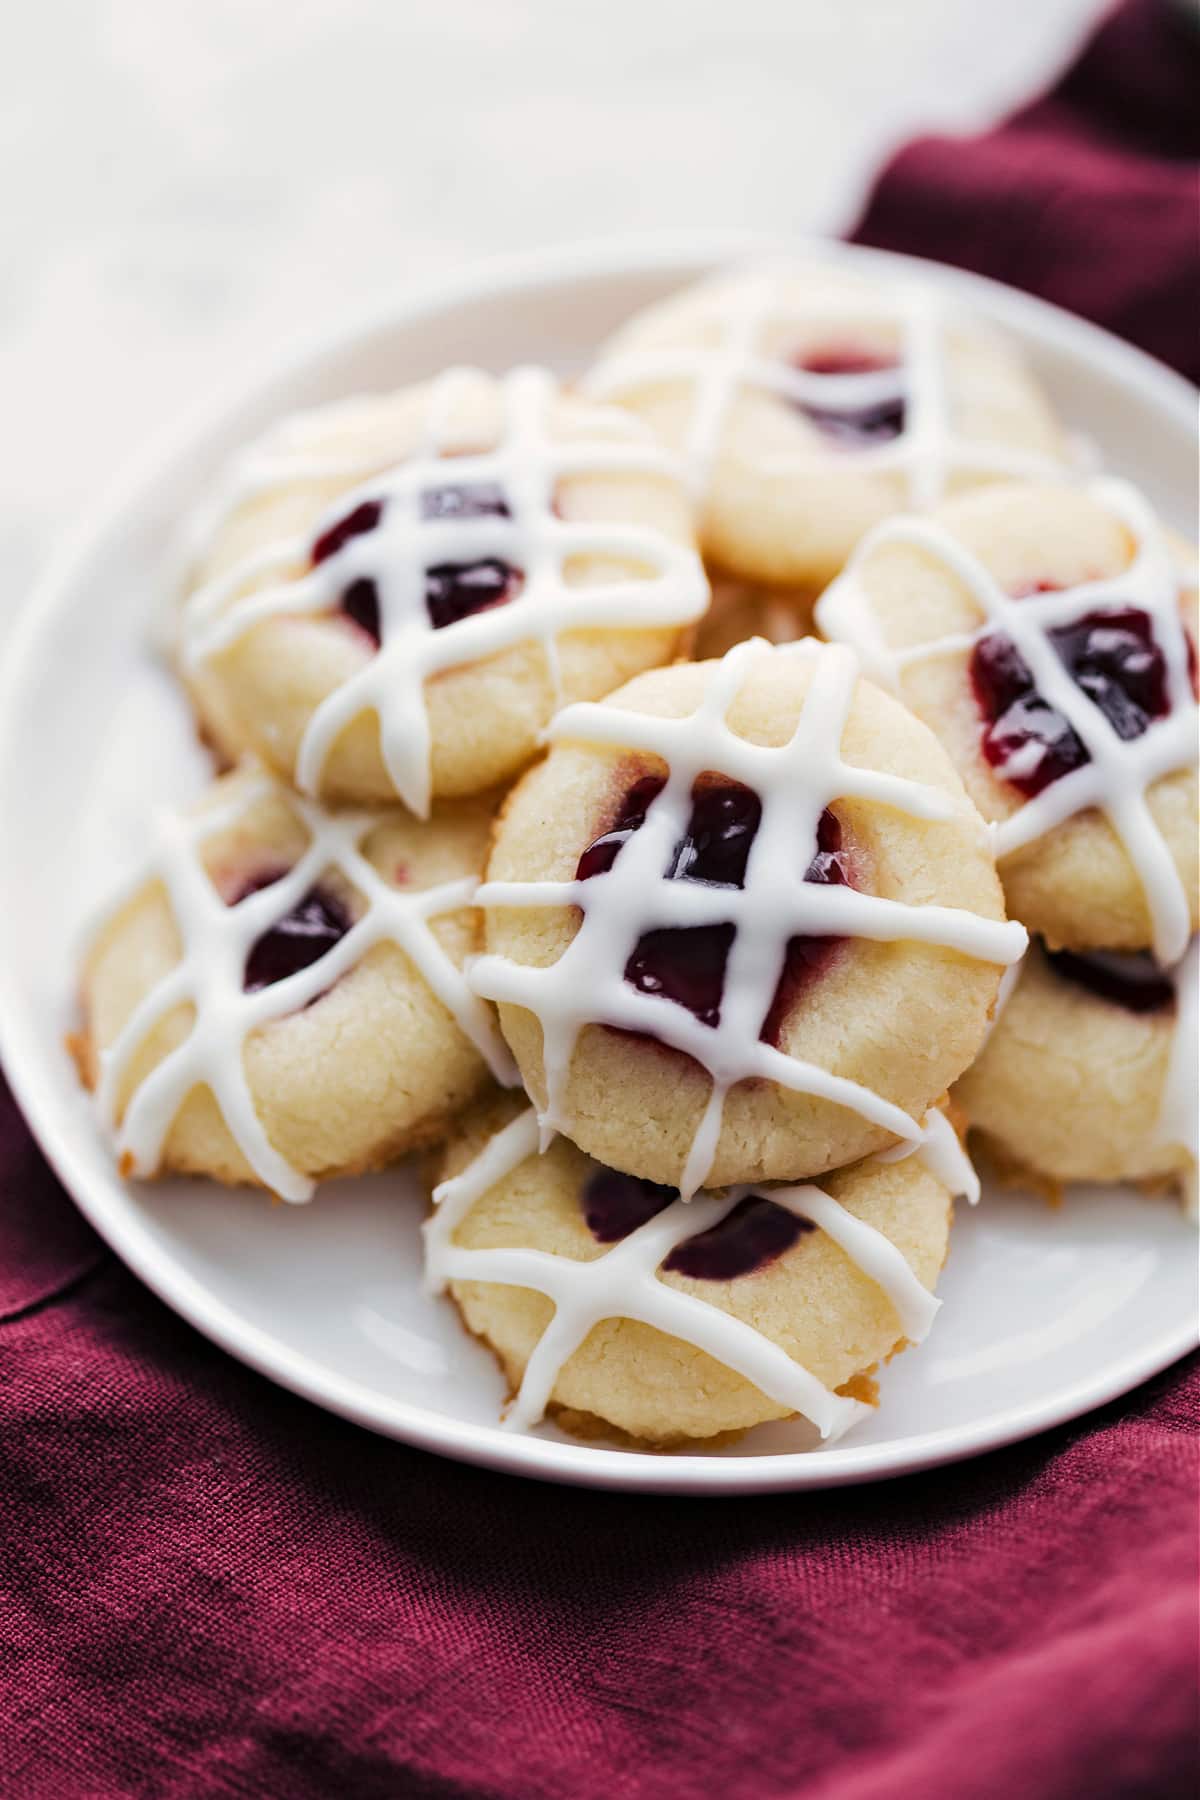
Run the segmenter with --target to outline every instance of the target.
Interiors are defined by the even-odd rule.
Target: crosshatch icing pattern
[[[555,383],[545,371],[523,367],[502,380],[503,421],[499,442],[490,450],[444,456],[447,428],[472,385],[489,379],[470,369],[451,370],[430,385],[422,451],[382,474],[372,474],[328,510],[313,532],[254,552],[193,594],[186,605],[184,663],[196,669],[267,619],[334,613],[353,583],[370,580],[376,593],[379,644],[374,656],[323,700],[306,725],[295,775],[302,791],[317,793],[328,754],[345,728],[364,712],[378,716],[383,761],[399,798],[421,817],[430,805],[430,737],[423,690],[428,679],[527,642],[541,646],[556,694],[561,692],[557,640],[566,631],[682,626],[701,616],[708,602],[708,583],[695,552],[649,526],[619,521],[566,519],[555,508],[558,484],[572,475],[674,476],[677,465],[635,422],[611,410],[605,422],[622,428],[613,435],[559,440],[548,428]],[[437,626],[424,599],[430,569],[488,562],[520,574],[505,602]],[[298,459],[286,436],[249,457],[219,501],[220,513],[275,487],[348,475],[346,460]],[[569,567],[582,558],[617,560],[645,572],[572,582]],[[494,496],[487,506],[440,507],[436,496],[452,487],[456,493]],[[325,541],[331,550],[301,575],[285,573],[312,561],[312,544]],[[245,594],[247,583],[265,579],[267,586]]]
[[[607,872],[572,882],[486,882],[478,896],[485,908],[576,906],[582,915],[578,931],[558,960],[546,967],[524,967],[493,953],[474,959],[469,976],[478,994],[533,1012],[542,1025],[547,1095],[540,1123],[546,1132],[565,1128],[565,1089],[577,1038],[587,1024],[600,1023],[648,1033],[693,1058],[711,1077],[710,1098],[693,1140],[680,1186],[686,1197],[702,1186],[711,1168],[728,1092],[737,1083],[757,1076],[841,1104],[906,1141],[919,1136],[920,1124],[871,1089],[779,1051],[760,1035],[783,969],[788,940],[797,934],[932,942],[1004,966],[1020,957],[1028,940],[1023,927],[940,906],[913,906],[839,886],[820,886],[804,880],[823,811],[837,799],[857,796],[926,820],[944,820],[964,804],[929,786],[843,762],[839,747],[858,678],[857,657],[845,647],[804,642],[775,648],[755,639],[735,647],[710,672],[701,706],[683,718],[657,718],[606,704],[572,705],[555,717],[549,738],[652,752],[668,766],[667,781]],[[670,854],[686,829],[693,785],[712,770],[757,793],[763,810],[740,889],[668,880]],[[640,935],[650,927],[683,927],[727,922],[735,926],[719,1018],[708,1025],[666,997],[634,989],[623,974]],[[804,657],[814,670],[793,737],[777,749],[753,744],[731,732],[724,716],[760,658]]]

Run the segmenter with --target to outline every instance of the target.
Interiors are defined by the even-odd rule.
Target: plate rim
[[[134,1200],[116,1181],[94,1179],[57,1116],[56,1073],[46,1058],[37,1027],[0,955],[0,1062],[27,1123],[69,1195],[108,1246],[166,1305],[228,1353],[291,1392],[367,1429],[460,1461],[557,1483],[675,1495],[814,1490],[898,1477],[998,1449],[1081,1416],[1126,1393],[1189,1353],[1200,1338],[1190,1322],[1168,1328],[1137,1353],[1104,1364],[1091,1378],[982,1420],[870,1445],[733,1457],[616,1451],[603,1445],[563,1443],[454,1418],[350,1380],[247,1320],[182,1266],[138,1214]],[[753,255],[780,255],[919,272],[1058,347],[1095,363],[1191,428],[1198,394],[1185,379],[1102,328],[1000,282],[929,260],[830,240],[725,230],[632,234],[467,263],[434,279],[404,285],[371,306],[296,336],[262,366],[246,368],[127,461],[81,516],[18,610],[0,661],[0,800],[5,770],[13,766],[13,698],[24,677],[37,671],[39,645],[54,623],[61,600],[146,489],[167,481],[238,411],[372,337],[405,330],[453,306],[602,277],[649,274],[688,264],[694,273]]]

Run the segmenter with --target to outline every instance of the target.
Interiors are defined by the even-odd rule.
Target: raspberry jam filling
[[[800,410],[827,437],[846,448],[865,448],[891,441],[901,434],[905,426],[906,402],[900,364],[894,356],[847,344],[811,352],[796,361],[796,368],[815,375],[850,376],[895,371],[897,378],[895,392],[864,405],[825,405],[800,402]]]
[[[437,630],[514,599],[523,584],[523,574],[498,557],[486,557],[466,562],[442,562],[425,569],[425,605],[432,628]],[[424,489],[420,497],[420,516],[424,522],[512,517],[507,500],[497,483],[482,482]],[[354,538],[377,530],[383,517],[384,501],[364,501],[315,540],[311,557],[314,567],[336,555]],[[379,593],[375,579],[360,575],[349,582],[340,597],[340,611],[378,647],[381,641]]]
[[[370,533],[378,528],[383,514],[383,501],[371,500],[361,503],[317,538],[312,548],[312,564],[316,566],[339,553],[352,538]]]
[[[726,967],[736,934],[734,922],[717,922],[700,926],[657,928],[641,934],[625,966],[624,978],[640,992],[659,995],[687,1008],[705,1025],[719,1025]],[[673,849],[664,872],[666,878],[741,889],[762,810],[760,796],[742,784],[702,778],[694,785],[687,831]],[[612,826],[586,849],[577,864],[576,879],[585,880],[611,870],[625,843],[643,824],[649,807],[665,785],[662,777],[646,775],[627,790]],[[788,942],[784,971],[760,1035],[772,1041],[801,984],[819,968],[839,939],[828,937],[796,937]],[[828,885],[848,880],[837,818],[826,809],[819,822],[817,851],[805,874],[804,880]]]
[[[663,997],[689,1009],[703,1025],[715,1028],[719,1023],[726,964],[737,931],[731,922],[705,926],[655,929],[641,935],[623,971],[627,982],[640,992]]]
[[[796,936],[788,941],[783,972],[760,1034],[763,1041],[776,1044],[787,1016],[804,986],[823,969],[841,941],[838,937]],[[841,827],[835,815],[826,808],[818,823],[817,850],[805,874],[806,881],[822,885],[850,885],[848,862],[843,850]]]
[[[1065,951],[1045,952],[1054,975],[1085,989],[1100,998],[1136,1014],[1144,1014],[1175,1007],[1176,995],[1174,984],[1149,953],[1122,953],[1094,952],[1086,954]]]
[[[1068,720],[1041,697],[1026,663],[1012,641],[1002,633],[988,633],[976,642],[971,656],[970,677],[977,704],[987,724],[981,743],[988,764],[1029,799],[1090,761],[1089,753]],[[1169,711],[1165,658],[1154,637],[1152,617],[1137,608],[1105,608],[1046,634],[1073,681],[1089,697],[1124,742],[1135,739]],[[1051,591],[1041,583],[1034,591]]]
[[[665,777],[649,775],[640,779],[626,791],[613,824],[582,853],[576,871],[576,880],[585,880],[606,872],[612,867],[625,843],[643,825],[648,808],[665,786]]]
[[[622,1240],[664,1210],[678,1198],[677,1190],[601,1166],[589,1179],[579,1196],[588,1230],[598,1242],[608,1244]]]
[[[662,1268],[698,1280],[728,1281],[755,1271],[776,1260],[816,1226],[761,1196],[749,1196],[738,1203],[717,1225],[674,1247]]]
[[[506,603],[515,597],[522,583],[522,576],[503,560],[491,557],[468,563],[446,563],[433,566],[426,570],[425,603],[434,630],[454,624],[478,613]]]
[[[770,1264],[815,1226],[762,1196],[749,1196],[738,1203],[718,1224],[676,1246],[662,1264],[663,1268],[698,1280],[731,1280]],[[663,1211],[678,1198],[676,1190],[602,1167],[592,1175],[579,1196],[587,1226],[598,1243],[619,1242]]]
[[[254,942],[247,955],[243,975],[244,990],[253,993],[287,978],[319,961],[351,928],[353,922],[343,902],[328,889],[316,885]],[[229,903],[234,905],[278,881],[288,872],[280,868],[245,883]]]

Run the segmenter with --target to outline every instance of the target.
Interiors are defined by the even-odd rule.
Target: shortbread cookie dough
[[[807,1179],[907,1137],[978,1051],[1004,966],[1022,952],[1025,931],[1007,923],[986,831],[932,733],[886,695],[859,678],[852,654],[807,640],[794,646],[740,645],[719,663],[683,664],[639,678],[600,705],[571,708],[555,721],[552,752],[515,789],[500,820],[484,889],[488,953],[472,966],[472,985],[499,1004],[502,1027],[542,1119],[608,1165],[689,1191],[703,1184]]]
[[[104,924],[90,947],[82,973],[84,1025],[78,1048],[85,1077],[98,1091],[124,1173],[146,1176],[178,1171],[264,1185],[287,1199],[306,1199],[315,1181],[380,1165],[435,1136],[449,1117],[477,1094],[490,1071],[506,1078],[510,1066],[487,1009],[467,988],[461,964],[477,946],[478,915],[470,905],[488,844],[492,807],[477,802],[448,805],[423,824],[397,808],[369,814],[330,814],[255,769],[224,777],[189,816],[163,821],[161,842],[147,877]]]
[[[396,799],[423,816],[432,797],[473,795],[511,777],[534,755],[542,728],[562,701],[598,697],[639,671],[670,660],[707,604],[707,584],[693,545],[689,507],[673,463],[630,415],[564,396],[548,374],[527,368],[500,380],[476,371],[452,371],[426,386],[337,406],[287,422],[233,465],[216,525],[209,529],[183,615],[181,664],[207,736],[230,759],[251,750],[308,794],[355,803]]]
[[[817,605],[818,626],[827,636],[856,645],[872,675],[886,682],[938,734],[984,817],[995,823],[1000,870],[1011,912],[1054,947],[1136,950],[1152,946],[1164,965],[1179,960],[1197,923],[1197,716],[1195,686],[1195,575],[1135,489],[1107,480],[1086,487],[1005,485],[953,500],[929,520],[899,519],[879,528]]]
[[[1048,953],[1033,945],[980,1057],[955,1088],[955,1096],[975,1131],[1001,1164],[1053,1184],[1088,1181],[1166,1181],[1194,1193],[1196,1156],[1197,1069],[1196,1058],[1196,951],[1195,944],[1175,970],[1161,971],[1147,955]]]
[[[916,1154],[896,1162],[866,1162],[800,1187],[699,1196],[685,1205],[673,1191],[603,1167],[560,1137],[539,1157],[534,1116],[511,1099],[481,1107],[461,1121],[437,1167],[438,1203],[425,1233],[431,1285],[448,1288],[469,1330],[493,1349],[516,1395],[507,1422],[530,1425],[548,1408],[564,1426],[591,1435],[600,1424],[656,1446],[709,1437],[802,1412],[827,1437],[837,1436],[865,1410],[842,1390],[863,1391],[862,1376],[927,1331],[937,1306],[932,1294],[946,1251],[952,1209],[950,1188]]]
[[[961,486],[1015,474],[1051,471],[1063,458],[1063,438],[1042,392],[1013,350],[979,323],[959,315],[937,292],[918,283],[893,283],[827,268],[745,270],[707,280],[633,318],[602,351],[584,390],[629,407],[685,458],[697,505],[702,548],[711,567],[737,578],[781,586],[823,585],[842,565],[864,531],[903,507],[927,505]]]

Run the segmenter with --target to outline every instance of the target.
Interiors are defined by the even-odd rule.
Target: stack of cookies
[[[872,1371],[931,1327],[956,1198],[978,1191],[954,1126],[969,1120],[996,1161],[1051,1186],[1074,1179],[1194,1180],[1195,667],[1186,556],[1127,485],[1077,479],[1049,405],[1011,350],[921,286],[892,288],[838,272],[766,269],[712,280],[629,323],[572,392],[533,368],[499,379],[471,370],[287,420],[237,460],[210,511],[180,621],[178,670],[223,773],[192,813],[164,821],[148,875],[106,918],[85,960],[80,1058],[127,1175],[182,1171],[305,1200],[317,1183],[425,1150],[436,1201],[424,1233],[428,1273],[506,1370],[516,1428],[552,1413],[568,1428],[669,1446],[800,1413],[829,1440],[875,1398]]]

